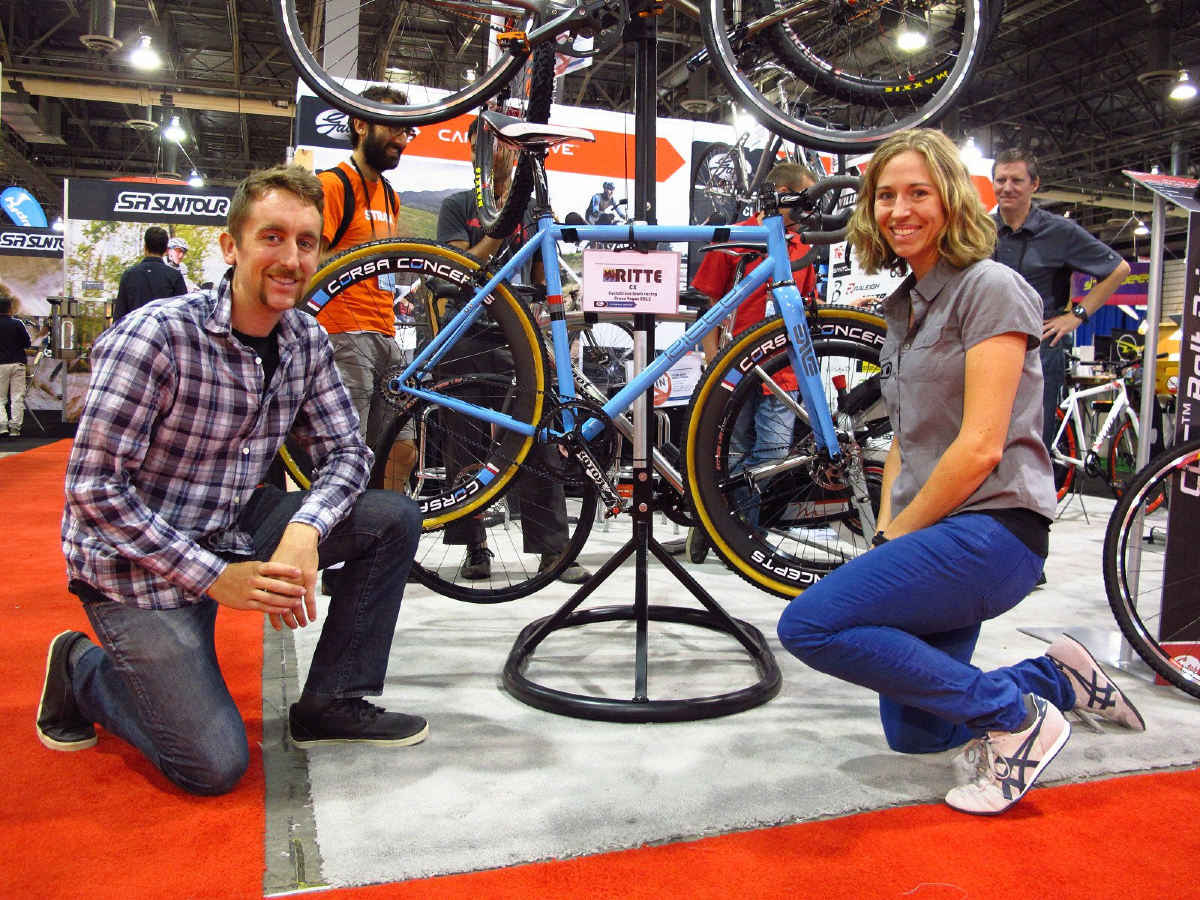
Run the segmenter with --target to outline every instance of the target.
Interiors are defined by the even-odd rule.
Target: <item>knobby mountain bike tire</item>
[[[494,135],[486,128],[478,128],[474,152],[474,180],[480,224],[489,237],[504,239],[520,226],[534,188],[535,168],[532,160],[524,153],[518,154],[510,180],[510,187],[503,199],[498,200],[495,193],[493,168],[497,142]],[[537,124],[548,123],[553,92],[555,51],[553,43],[543,43],[534,48],[526,74],[517,92],[525,101],[525,120]]]
[[[350,116],[378,124],[418,126],[437,123],[480,106],[503,89],[525,62],[526,55],[517,50],[500,52],[494,64],[488,65],[488,45],[498,26],[473,9],[453,3],[392,3],[381,0],[361,0],[336,18],[325,20],[326,4],[318,0],[271,0],[281,45],[299,75],[318,97]],[[448,89],[449,93],[442,99],[400,106],[364,99],[343,84],[343,78],[382,81],[389,66],[420,73],[423,86]],[[477,79],[464,85],[440,79],[432,73],[442,71],[445,46],[455,47],[458,59],[476,62]],[[526,13],[514,7],[503,21],[507,30],[530,31],[531,21]],[[363,25],[376,28],[381,40],[366,44],[347,36]],[[351,53],[357,61],[354,71],[345,72]],[[498,6],[498,18],[504,10]]]
[[[322,311],[350,286],[381,278],[394,292],[419,305],[430,305],[444,321],[467,303],[483,280],[481,261],[452,247],[418,239],[388,239],[365,244],[330,259],[316,274],[300,306],[323,321]],[[500,284],[481,308],[480,317],[451,351],[451,359],[434,371],[435,380],[451,364],[464,371],[474,365],[511,383],[513,396],[506,410],[515,420],[535,428],[543,414],[545,367],[540,335],[524,304],[506,284]],[[496,428],[484,438],[474,454],[473,469],[440,490],[416,498],[422,509],[424,528],[436,528],[481,510],[502,494],[535,441],[517,430]],[[400,368],[373,379],[373,389],[401,416],[417,401],[388,383]],[[506,348],[502,359],[494,351],[496,347]],[[353,317],[353,311],[344,308],[342,313]]]
[[[808,84],[833,98],[887,108],[898,91],[922,98],[932,96],[949,75],[963,46],[965,15],[964,4],[900,0],[860,0],[856,4],[832,3],[827,0],[756,0],[759,17],[782,16],[779,22],[764,29],[765,39],[785,63]],[[981,14],[981,47],[986,47],[998,27],[1004,6],[1003,0],[983,0]],[[903,31],[924,36],[928,42],[919,50],[905,51],[897,45],[897,35]]]
[[[1200,520],[1196,507],[1200,504],[1200,439],[1168,449],[1151,460],[1130,482],[1110,517],[1104,544],[1104,576],[1109,602],[1121,631],[1139,656],[1163,679],[1191,696],[1200,698],[1200,609],[1194,608],[1200,571],[1194,561],[1195,522]],[[1176,544],[1169,559],[1166,553],[1168,534],[1173,528]]]
[[[710,366],[692,398],[685,452],[687,486],[695,514],[718,553],[745,581],[789,599],[830,571],[869,548],[874,529],[864,529],[852,501],[846,470],[816,457],[814,436],[803,420],[784,410],[760,412],[756,426],[761,433],[783,428],[778,444],[756,447],[759,458],[750,458],[738,438],[738,418],[751,415],[750,403],[765,396],[764,379],[777,380],[790,366],[786,328],[780,316],[764,320],[738,334]],[[858,309],[821,307],[812,337],[819,377],[837,424],[844,459],[863,473],[875,512],[878,508],[884,461],[891,442],[891,428],[879,387],[878,362],[886,328],[882,318]],[[755,474],[765,457],[788,464],[773,474]],[[846,377],[845,393],[840,396],[833,379],[836,374]]]
[[[702,32],[709,58],[727,89],[763,126],[805,147],[839,153],[866,153],[897,131],[933,125],[948,113],[967,88],[979,63],[984,44],[984,0],[934,0],[920,5],[928,10],[934,27],[928,29],[929,42],[921,58],[942,55],[949,67],[897,58],[890,49],[891,32],[880,29],[880,16],[908,6],[900,1],[862,0],[854,5],[810,0],[791,3],[781,0],[780,18],[762,15],[758,5],[737,0],[706,0],[702,7]],[[815,38],[834,15],[848,15],[847,26],[831,41],[822,40],[820,52],[801,54],[813,68],[807,71],[779,47],[817,47]],[[815,70],[823,73],[824,79],[814,77]]]
[[[587,539],[596,516],[597,494],[588,487],[567,491],[550,458],[534,448],[504,492],[468,516],[421,534],[412,571],[418,582],[443,595],[466,602],[499,603],[527,596],[554,582],[577,557]],[[453,490],[453,471],[463,472],[458,460],[472,457],[483,442],[477,441],[481,431],[441,404],[421,399],[407,407],[376,446],[371,487],[403,491],[415,497],[444,497]],[[427,387],[432,393],[502,410],[513,400],[511,380],[482,374],[449,377]],[[405,452],[401,436],[411,431],[415,436],[418,463],[407,477],[395,454]],[[469,546],[486,543],[486,574],[471,562]]]

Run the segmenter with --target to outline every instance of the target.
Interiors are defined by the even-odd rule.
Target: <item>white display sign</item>
[[[588,312],[605,313],[640,313],[661,314],[678,312],[680,253],[673,251],[645,251],[585,250],[583,257],[583,309]]]
[[[654,383],[654,404],[656,408],[682,405],[688,403],[695,388],[699,383],[703,370],[703,354],[693,351],[685,355]]]

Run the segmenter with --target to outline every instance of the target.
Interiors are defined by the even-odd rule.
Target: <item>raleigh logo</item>
[[[0,248],[62,253],[64,249],[64,239],[62,235],[25,234],[17,232],[0,233]]]
[[[122,191],[118,196],[113,212],[155,213],[182,216],[199,216],[226,219],[230,202],[229,198],[216,196],[202,196],[187,194],[164,194],[129,191]]]
[[[342,112],[330,109],[324,111],[315,118],[315,126],[317,133],[324,137],[330,137],[348,139],[349,133],[348,115]]]

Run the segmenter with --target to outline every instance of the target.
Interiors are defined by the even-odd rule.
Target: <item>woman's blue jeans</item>
[[[985,731],[1017,731],[1027,716],[1022,695],[1033,692],[1065,711],[1073,708],[1075,697],[1069,682],[1045,656],[985,673],[970,663],[982,622],[1000,615],[1019,603],[1034,587],[1045,562],[991,516],[968,512],[885,543],[838,568],[791,602],[779,621],[778,634],[784,648],[815,669],[880,693],[880,716],[889,747],[909,753],[936,752],[956,747]]]
[[[249,757],[244,725],[219,668],[213,637],[218,605],[211,599],[173,610],[147,610],[109,599],[86,587],[75,586],[103,648],[91,648],[75,665],[71,679],[82,714],[138,748],[167,778],[189,793],[216,795],[232,790],[247,768]],[[345,561],[343,572],[326,613],[304,691],[318,698],[374,696],[382,692],[394,629],[421,526],[420,510],[410,498],[388,491],[367,491],[319,546],[320,566]],[[254,541],[255,558],[268,559],[300,504],[303,494],[264,487],[254,493],[238,523]]]

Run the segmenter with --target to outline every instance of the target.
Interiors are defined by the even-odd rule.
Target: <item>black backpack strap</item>
[[[329,244],[330,249],[336,248],[344,237],[352,221],[355,211],[355,201],[353,189],[348,175],[339,166],[325,171],[334,173],[342,184],[344,192],[344,198],[343,213],[338,226]]]
[[[386,199],[385,201],[391,212],[395,216],[398,225],[399,215],[399,200],[393,188],[385,177],[381,174],[380,178],[383,184]]]

